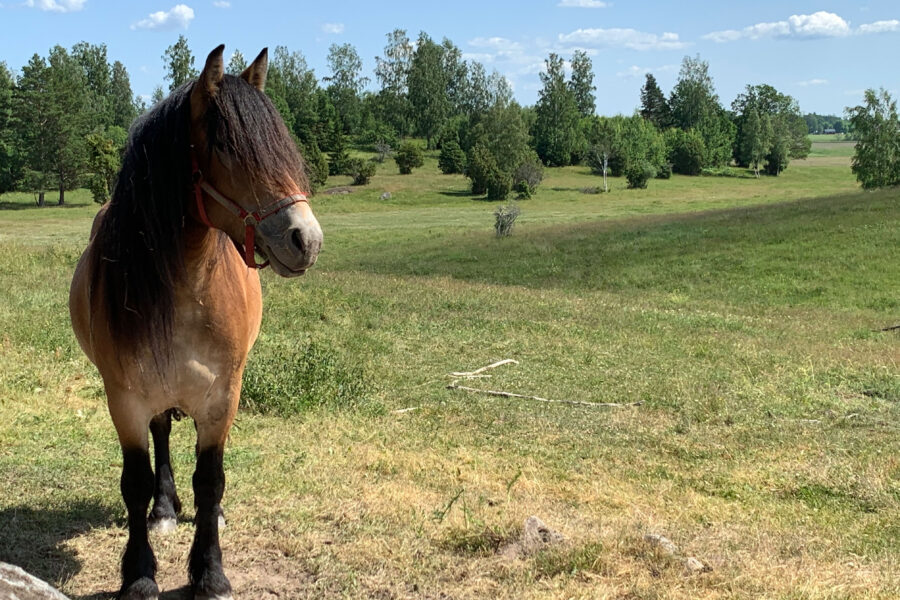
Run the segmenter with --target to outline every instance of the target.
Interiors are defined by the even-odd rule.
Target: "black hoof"
[[[159,590],[156,582],[149,578],[144,577],[137,580],[121,591],[118,596],[118,600],[158,600]]]
[[[171,509],[166,510],[156,505],[148,516],[148,525],[150,530],[161,533],[169,533],[175,530],[177,523],[176,512]]]
[[[229,581],[223,572],[215,573],[211,571],[207,571],[199,581],[194,584],[193,588],[194,596],[194,600],[232,600],[232,589]]]

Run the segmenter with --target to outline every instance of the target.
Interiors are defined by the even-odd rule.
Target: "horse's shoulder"
[[[95,216],[92,225],[90,235],[90,240],[93,240],[107,211],[109,204],[107,203],[102,205],[100,209]]]

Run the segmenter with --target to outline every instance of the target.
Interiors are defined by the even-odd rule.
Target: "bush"
[[[351,160],[350,173],[353,178],[353,185],[366,185],[375,174],[377,169],[377,164],[372,160],[365,160],[359,158]]]
[[[357,406],[369,400],[374,388],[371,380],[364,370],[353,360],[346,359],[328,346],[311,342],[302,347],[279,345],[267,347],[259,346],[251,356],[244,374],[241,398],[243,404],[252,411],[287,416],[321,405]]]
[[[770,175],[776,176],[780,174],[783,170],[787,168],[790,158],[790,149],[788,140],[783,136],[776,139],[766,157],[765,172]]]
[[[466,175],[472,181],[472,193],[475,195],[481,195],[487,193],[488,183],[492,173],[500,170],[492,154],[481,144],[477,144],[470,152],[467,162]]]
[[[658,179],[670,179],[672,175],[672,164],[667,162],[659,166],[657,170],[656,177]]]
[[[668,153],[674,172],[686,175],[700,175],[706,155],[706,148],[703,138],[693,129],[687,131],[672,129],[667,132],[666,137],[668,148]]]
[[[454,138],[443,142],[438,161],[439,169],[445,174],[464,173],[466,168],[466,156],[459,144]]]
[[[373,145],[377,156],[372,159],[379,163],[383,163],[387,157],[393,157],[394,153],[392,146],[388,143],[384,141],[378,141]]]
[[[384,143],[390,146],[395,146],[397,143],[397,132],[389,125],[380,121],[376,121],[361,132],[357,139],[362,144],[377,150],[377,143]]]
[[[335,140],[340,140],[333,148],[329,156],[328,162],[330,175],[349,175],[351,166],[351,158],[347,149],[344,143],[344,135],[339,135]]]
[[[514,187],[521,197],[530,198],[535,192],[543,178],[543,165],[537,156],[532,156],[519,165],[513,175],[513,179]]]
[[[329,164],[326,156],[320,149],[314,139],[310,144],[301,145],[300,150],[305,162],[305,169],[310,188],[310,193],[314,194],[319,188],[325,184],[329,175]]]
[[[510,175],[498,169],[490,173],[487,182],[487,198],[490,200],[503,200],[507,198],[512,188],[512,179]]]
[[[497,208],[495,212],[495,232],[497,237],[506,237],[512,234],[514,224],[520,213],[519,207],[514,203],[509,205],[502,205]]]
[[[412,142],[407,141],[402,144],[395,154],[394,159],[398,166],[400,174],[411,174],[413,168],[417,168],[423,166],[424,162],[424,154],[422,150],[419,146]]]
[[[628,183],[628,188],[635,189],[643,189],[647,188],[648,181],[656,176],[656,170],[648,161],[637,161],[626,169],[625,175]]]

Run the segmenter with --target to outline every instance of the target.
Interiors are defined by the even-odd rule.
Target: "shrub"
[[[328,405],[348,406],[359,405],[369,400],[374,388],[371,379],[355,361],[346,359],[328,346],[311,342],[301,347],[282,345],[259,346],[249,360],[244,375],[241,397],[242,403],[255,412],[289,416],[317,406]]]
[[[543,179],[543,165],[537,156],[532,156],[518,166],[513,175],[513,179],[514,187],[521,197],[528,198],[532,196]]]
[[[648,161],[637,161],[626,169],[625,175],[628,183],[628,187],[632,189],[645,189],[649,180],[656,176],[656,170]]]
[[[666,139],[669,157],[674,172],[686,175],[700,175],[706,155],[706,148],[703,138],[693,129],[686,131],[674,129],[667,131]]]
[[[508,205],[502,205],[497,208],[494,214],[495,218],[495,231],[497,237],[506,237],[511,235],[514,224],[520,213],[519,205],[513,204]]]
[[[776,176],[780,174],[783,170],[787,168],[790,158],[790,149],[788,140],[782,136],[778,136],[766,157],[765,172],[770,175]]]
[[[374,145],[376,156],[373,160],[379,163],[383,163],[387,157],[393,157],[394,153],[392,146],[388,143],[384,141],[377,141]]]
[[[512,188],[512,179],[510,175],[498,169],[490,173],[487,182],[487,196],[489,200],[503,200],[507,198]]]
[[[350,170],[351,158],[344,142],[344,136],[341,134],[335,138],[336,142],[329,156],[328,162],[330,175],[346,175],[350,174]]]
[[[672,163],[665,162],[657,168],[656,178],[661,179],[670,179],[672,175]]]
[[[466,168],[466,156],[459,144],[454,138],[443,142],[438,161],[439,169],[445,174],[464,173]]]
[[[371,177],[375,175],[377,168],[377,164],[372,160],[365,160],[359,158],[351,160],[350,173],[353,178],[353,185],[365,185],[369,183]]]
[[[320,149],[315,139],[308,144],[301,145],[300,150],[305,162],[305,169],[310,187],[310,193],[315,193],[321,186],[325,184],[329,175],[329,164],[326,156]]]
[[[419,146],[412,142],[407,141],[400,145],[394,156],[394,159],[398,166],[400,174],[411,174],[413,168],[417,168],[423,166],[424,162],[424,155],[422,150]]]
[[[477,144],[470,152],[467,162],[466,175],[472,181],[472,193],[475,195],[481,195],[487,193],[488,181],[492,173],[500,170],[492,154],[481,144]]]

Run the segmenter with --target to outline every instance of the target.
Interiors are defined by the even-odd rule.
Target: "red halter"
[[[263,269],[269,264],[269,259],[261,264],[256,263],[255,256],[255,226],[265,219],[275,214],[284,208],[300,202],[308,202],[306,195],[300,193],[285,197],[262,209],[253,212],[249,212],[232,200],[219,193],[215,188],[204,180],[195,155],[192,154],[193,182],[194,192],[197,208],[201,221],[210,228],[216,228],[208,219],[203,200],[203,191],[243,222],[245,226],[244,261],[249,268]]]

